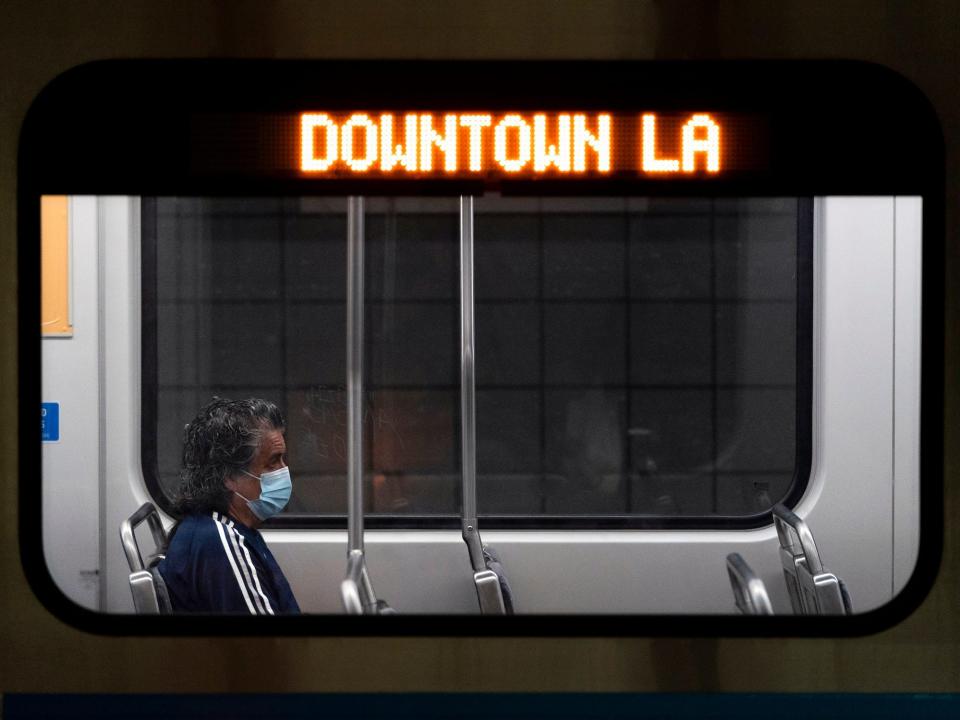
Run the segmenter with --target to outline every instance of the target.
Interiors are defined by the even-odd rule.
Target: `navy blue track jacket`
[[[166,584],[173,610],[179,612],[236,613],[266,615],[301,612],[286,579],[260,533],[214,510],[208,514],[189,515],[181,521],[158,568]]]

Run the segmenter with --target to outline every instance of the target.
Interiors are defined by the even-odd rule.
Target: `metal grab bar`
[[[162,558],[168,543],[168,538],[163,526],[158,512],[152,503],[146,502],[135,513],[121,523],[120,534],[123,550],[131,571],[129,581],[135,612],[139,614],[152,614],[167,613],[171,611],[170,602],[163,580],[155,567],[145,567],[134,530],[145,520],[148,522],[157,552],[157,557]]]
[[[131,573],[135,573],[146,569],[135,534],[135,530],[144,520],[148,522],[155,545],[159,553],[164,553],[168,540],[166,532],[163,527],[159,514],[152,502],[146,502],[132,515],[121,523],[120,532],[122,545]]]
[[[372,608],[376,607],[376,599],[373,594],[372,587],[367,576],[363,552],[359,550],[354,550],[349,553],[345,579],[341,582],[341,593],[345,611],[349,614],[354,615],[369,614]]]
[[[363,615],[365,604],[361,594],[363,560],[362,553],[351,552],[348,556],[347,570],[345,579],[341,583],[341,595],[345,612],[349,615]]]
[[[341,583],[341,598],[347,615],[362,615],[366,614],[387,615],[398,614],[385,601],[377,598],[374,592],[366,569],[364,555],[359,551],[353,551],[349,554],[346,576]]]
[[[726,564],[728,575],[734,595],[736,607],[745,615],[774,615],[772,605],[763,582],[753,571],[739,553],[730,553],[726,559]]]
[[[347,302],[346,315],[347,342],[346,355],[347,374],[348,450],[348,557],[345,578],[341,583],[341,597],[346,613],[351,615],[372,614],[393,614],[392,609],[376,597],[366,569],[364,549],[363,484],[363,317],[364,295],[364,201],[362,197],[349,197],[347,201]]]
[[[467,545],[471,565],[475,572],[486,571],[482,549],[482,544],[477,524],[476,480],[475,381],[475,337],[473,311],[473,197],[461,196],[460,201],[461,337],[461,408],[462,536]]]
[[[473,278],[473,197],[460,196],[460,222],[461,388],[462,514],[461,523],[462,535],[467,547],[481,614],[507,614],[499,575],[488,567],[477,519],[476,473],[475,335]]]
[[[779,553],[785,581],[794,614],[801,615],[807,613],[803,589],[800,582],[800,576],[806,565],[806,559],[803,547],[802,537],[809,537],[809,544],[815,549],[811,533],[802,519],[783,505],[779,504],[773,507],[773,516],[780,546]],[[817,552],[815,561],[819,562],[819,553]]]
[[[817,574],[823,571],[820,555],[813,537],[806,523],[797,515],[781,503],[773,507],[774,520],[781,548],[790,551],[795,557],[802,554],[806,561],[806,566],[811,573]],[[797,538],[799,545],[793,541],[793,537]]]
[[[837,576],[825,570],[813,536],[805,522],[785,506],[778,504],[772,510],[780,544],[780,557],[785,580],[793,609],[796,614],[818,615],[829,614],[850,614],[852,610],[850,599],[845,587]]]
[[[364,203],[362,197],[348,197],[347,293],[346,324],[347,344],[346,353],[348,421],[347,431],[348,473],[348,554],[358,549],[362,554],[364,525],[363,510],[363,369],[364,241]]]

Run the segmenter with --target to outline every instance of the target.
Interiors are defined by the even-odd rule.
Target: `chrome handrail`
[[[120,534],[122,545],[131,573],[146,570],[136,537],[135,530],[144,520],[148,522],[156,548],[162,553],[166,548],[168,539],[157,510],[152,502],[146,502],[132,515],[121,523]]]
[[[364,198],[352,195],[347,201],[347,297],[346,322],[347,346],[346,350],[348,421],[347,435],[348,453],[347,473],[348,491],[348,559],[345,578],[341,583],[341,596],[346,614],[378,614],[380,606],[367,573],[364,551],[363,480],[363,336],[364,274]]]
[[[146,502],[120,524],[120,534],[123,550],[130,569],[129,583],[135,610],[138,614],[157,614],[161,612],[169,612],[169,601],[165,601],[163,608],[158,594],[156,583],[162,581],[158,574],[155,578],[152,570],[145,567],[135,533],[136,528],[146,520],[149,525],[158,556],[162,557],[168,543],[168,538],[163,526],[158,512],[152,502]]]
[[[776,504],[772,510],[781,547],[790,550],[794,556],[803,555],[808,570],[815,575],[823,571],[820,555],[813,537],[806,523],[792,511],[781,504]],[[799,542],[799,549],[793,541],[794,535]]]
[[[363,316],[364,294],[364,201],[362,197],[348,197],[347,293],[346,324],[347,343],[346,352],[348,420],[347,434],[348,474],[348,553],[358,550],[363,551],[363,423]]]
[[[366,608],[369,604],[369,598],[365,598],[366,585],[363,580],[364,570],[364,561],[363,552],[359,550],[353,550],[348,555],[346,576],[341,585],[341,596],[346,613],[352,615],[359,615],[364,614]]]
[[[460,273],[461,339],[461,401],[462,535],[467,547],[481,614],[505,614],[506,610],[499,576],[487,567],[477,516],[476,461],[475,341],[474,304],[474,288],[473,197],[460,196]]]
[[[478,573],[486,570],[477,520],[476,475],[475,380],[475,348],[473,274],[473,197],[460,196],[460,276],[461,334],[461,404],[462,536],[467,546],[472,569]]]
[[[848,595],[839,578],[834,574],[825,570],[817,546],[807,525],[801,518],[783,505],[779,504],[773,507],[773,515],[780,544],[780,555],[785,579],[792,606],[797,614],[848,614],[852,611]]]
[[[774,615],[773,609],[763,581],[754,572],[739,553],[730,553],[726,559],[726,564],[728,575],[734,595],[736,607],[745,615]]]

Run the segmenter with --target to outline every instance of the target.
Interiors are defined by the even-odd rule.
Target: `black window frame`
[[[17,534],[22,571],[43,608],[74,629],[114,636],[457,636],[575,636],[850,637],[879,632],[900,623],[918,608],[935,584],[943,549],[944,275],[937,271],[945,260],[945,152],[941,125],[927,97],[904,77],[875,63],[833,60],[767,61],[237,61],[231,60],[103,60],[72,68],[50,82],[32,102],[21,127],[17,165],[17,302],[18,430]],[[917,566],[903,590],[882,607],[850,616],[625,615],[519,616],[480,620],[470,616],[398,616],[384,621],[338,616],[262,617],[106,615],[80,607],[68,598],[53,579],[44,557],[41,444],[36,442],[36,412],[41,399],[40,287],[40,208],[42,195],[235,196],[331,194],[330,189],[294,176],[267,177],[258,169],[244,176],[199,176],[191,167],[192,152],[205,153],[202,145],[190,145],[189,121],[192,112],[285,112],[314,106],[357,108],[374,94],[380,107],[419,107],[437,97],[441,86],[446,107],[474,108],[482,102],[558,108],[576,90],[585,108],[616,108],[639,99],[653,107],[708,107],[766,114],[770,122],[770,165],[747,177],[678,183],[650,180],[621,186],[643,185],[640,194],[803,196],[916,196],[922,199],[922,267],[935,270],[923,275],[921,295],[919,466],[920,531]],[[415,182],[425,194],[478,194],[484,183]],[[383,182],[375,189],[355,181],[336,193],[398,194],[405,182]],[[455,81],[413,87],[401,80],[412,76]],[[530,183],[509,183],[516,194],[534,194]],[[146,137],[150,139],[149,156],[136,152]],[[797,88],[816,88],[815,102]],[[320,69],[326,82],[316,82]]]

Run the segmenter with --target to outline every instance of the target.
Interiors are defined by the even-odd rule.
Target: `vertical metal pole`
[[[348,472],[348,554],[355,550],[363,551],[363,334],[364,271],[363,252],[364,228],[364,202],[362,197],[348,197],[347,246],[347,343],[346,362],[347,368]]]
[[[477,524],[475,400],[475,353],[473,271],[473,197],[461,196],[460,201],[461,334],[461,404],[462,488],[462,533],[469,550],[471,563],[475,571],[484,570],[486,566],[482,556],[482,545]]]

